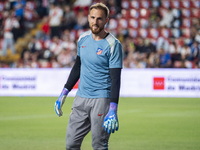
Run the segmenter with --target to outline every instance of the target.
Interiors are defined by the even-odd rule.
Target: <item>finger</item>
[[[119,124],[117,120],[116,122],[116,130],[117,132],[119,128]]]
[[[116,121],[113,121],[112,126],[112,133],[116,132],[115,131],[115,127]]]
[[[103,126],[104,128],[106,125],[106,119],[104,119]]]
[[[55,104],[55,111],[58,116],[59,116],[58,106],[59,105]]]
[[[58,109],[59,111],[61,104],[60,106],[61,103],[59,102],[61,101],[57,102]]]
[[[107,132],[107,131],[108,123],[107,125],[108,121],[104,121],[105,132]]]
[[[63,113],[61,109],[59,109],[59,117],[63,115]]]
[[[110,135],[111,131],[112,123],[113,122],[109,121],[108,128],[108,132]]]

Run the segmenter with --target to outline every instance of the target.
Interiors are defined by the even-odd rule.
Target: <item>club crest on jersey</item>
[[[98,56],[99,55],[102,53],[103,49],[99,48],[98,48],[96,52]]]

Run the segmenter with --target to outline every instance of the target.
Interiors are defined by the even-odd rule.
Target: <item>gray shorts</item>
[[[91,129],[92,141],[92,146],[94,150],[107,150],[108,148],[108,143],[109,137],[110,135],[104,130],[103,125],[104,118],[107,114],[109,109],[110,102],[110,98],[83,98],[76,95],[75,99],[74,100],[72,108],[72,112],[70,115],[67,128],[66,137],[66,150],[80,150],[80,149],[83,139]]]

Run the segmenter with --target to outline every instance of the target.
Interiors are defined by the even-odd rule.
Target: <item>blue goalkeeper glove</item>
[[[116,103],[112,102],[111,101],[109,111],[107,115],[106,115],[104,120],[103,127],[106,129],[104,130],[110,134],[111,132],[114,133],[116,129],[117,132],[119,125],[117,115],[117,109],[118,105]]]
[[[63,88],[63,89],[59,97],[55,103],[55,111],[56,113],[59,117],[62,116],[63,113],[61,109],[69,92],[66,88]]]

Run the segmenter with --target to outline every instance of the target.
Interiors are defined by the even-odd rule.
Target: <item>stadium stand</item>
[[[200,0],[88,0],[84,2],[77,0],[66,1],[62,0],[37,0],[15,0],[13,3],[8,0],[0,1],[0,68],[14,67],[33,68],[51,68],[72,67],[76,56],[76,43],[78,38],[81,33],[89,29],[87,21],[88,10],[90,5],[97,2],[103,2],[110,8],[110,19],[106,27],[107,30],[118,38],[122,44],[124,52],[124,68],[200,68]],[[59,27],[61,35],[52,37],[52,28],[49,23],[51,7],[52,2],[61,9],[61,23]],[[5,44],[5,33],[10,32],[14,42],[15,54],[8,45],[6,56],[2,51]],[[13,19],[17,19],[21,26],[17,30],[11,25],[9,30],[5,30],[5,24],[8,14],[12,14]],[[17,17],[19,7],[16,2],[21,3],[20,8],[23,9],[23,17]]]

